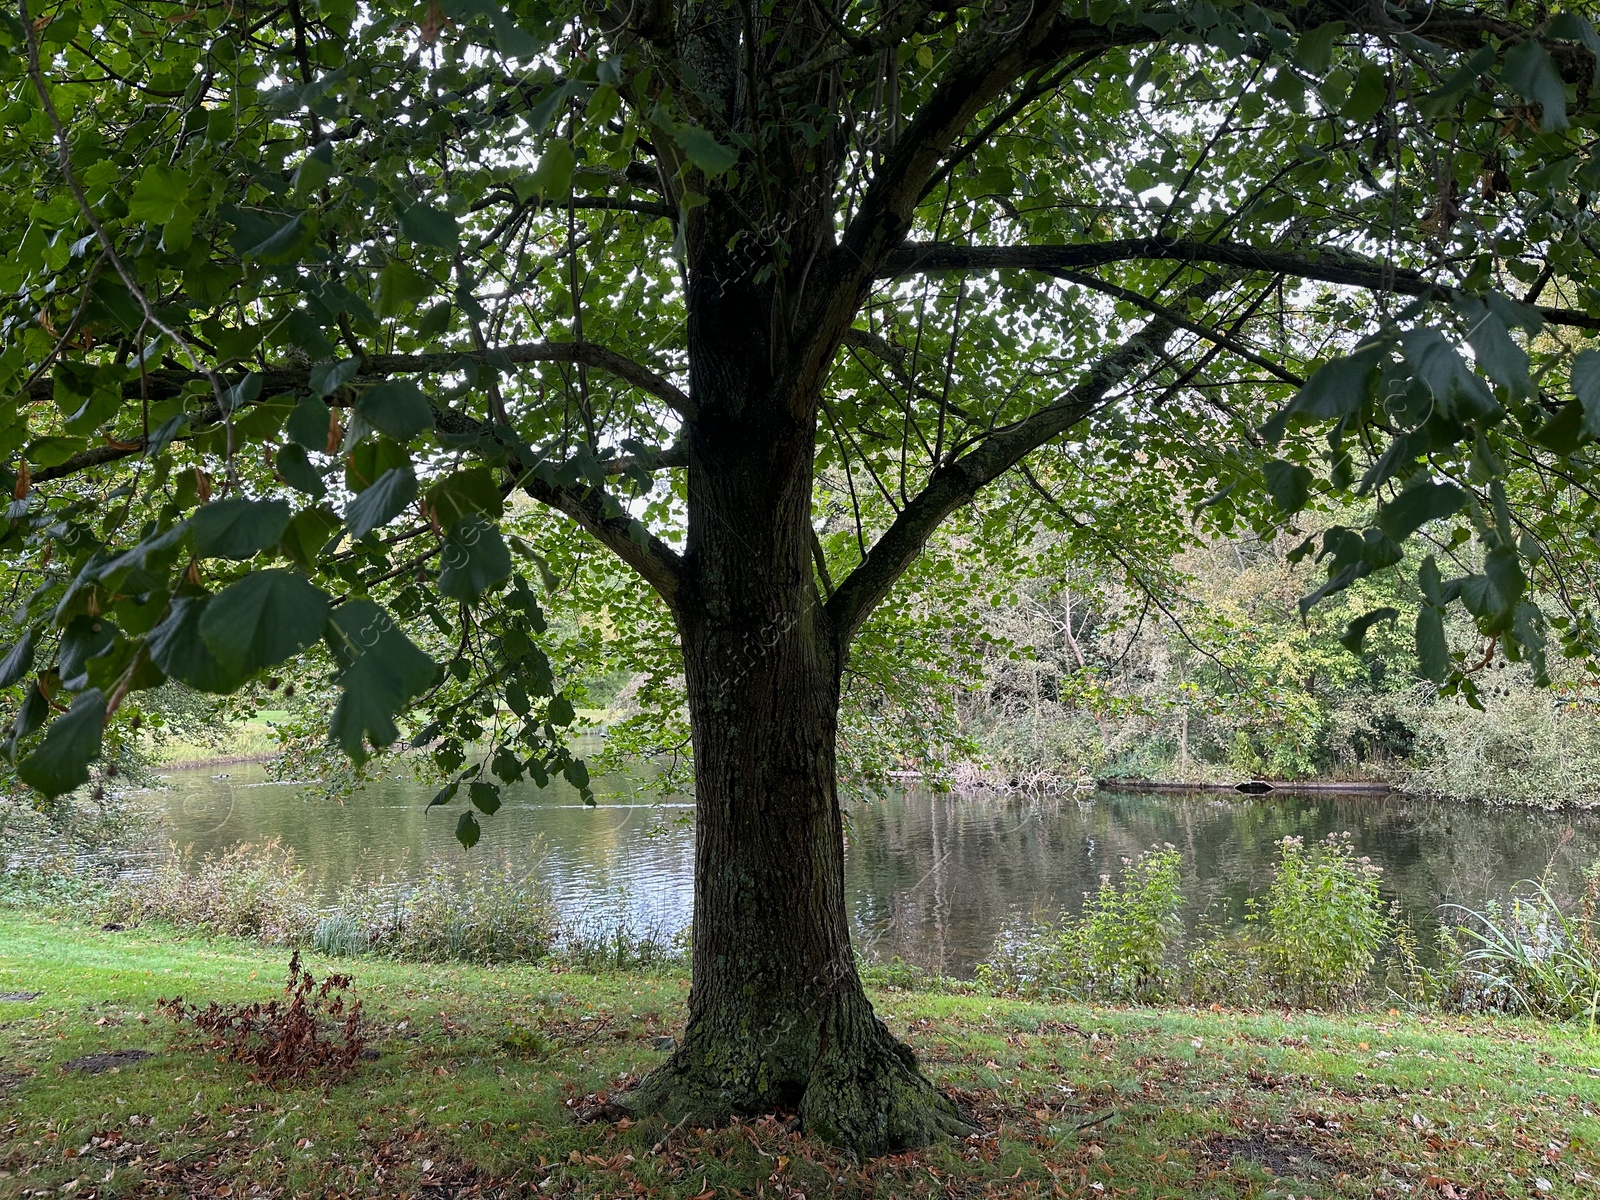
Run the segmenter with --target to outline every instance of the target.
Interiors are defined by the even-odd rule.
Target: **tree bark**
[[[695,759],[697,828],[691,992],[687,1030],[675,1054],[624,1101],[624,1108],[666,1119],[716,1122],[737,1114],[791,1110],[817,1135],[870,1155],[927,1143],[941,1133],[970,1130],[952,1104],[917,1071],[912,1053],[876,1018],[854,965],[844,894],[843,828],[837,793],[835,741],[845,641],[832,626],[812,578],[812,402],[785,397],[766,358],[761,311],[732,284],[702,298],[704,353],[692,359],[698,415],[688,432],[688,532],[682,583],[674,606],[683,648]]]

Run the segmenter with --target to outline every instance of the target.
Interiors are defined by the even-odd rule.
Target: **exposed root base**
[[[709,1126],[720,1125],[731,1119],[793,1106],[796,1098],[802,1128],[827,1142],[870,1157],[927,1145],[944,1136],[964,1136],[980,1131],[956,1106],[917,1070],[912,1053],[874,1020],[868,1046],[853,1046],[849,1051],[824,1048],[816,1055],[804,1086],[790,1089],[754,1088],[745,1080],[730,1078],[711,1066],[720,1056],[700,1054],[687,1042],[674,1058],[646,1076],[619,1104],[633,1116],[669,1127],[684,1123]],[[755,1078],[771,1079],[769,1063]]]

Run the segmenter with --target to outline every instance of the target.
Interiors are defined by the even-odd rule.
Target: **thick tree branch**
[[[600,489],[589,487],[557,486],[535,476],[519,481],[525,492],[534,499],[566,514],[631,567],[654,588],[671,609],[676,605],[683,565],[681,555],[648,531],[642,523],[629,515],[614,497]]]
[[[1091,243],[1027,246],[972,246],[947,243],[905,243],[888,256],[879,277],[891,279],[917,273],[1019,269],[1055,274],[1073,269],[1137,260],[1161,260],[1224,266],[1444,301],[1451,295],[1450,287],[1429,280],[1419,271],[1329,247],[1293,251],[1261,248],[1240,243],[1153,238],[1133,238]],[[1568,309],[1541,306],[1536,309],[1551,324],[1600,330],[1600,317]]]
[[[1065,396],[1021,421],[990,434],[971,451],[937,466],[925,487],[900,512],[857,567],[841,583],[825,607],[833,630],[845,646],[915,558],[939,524],[955,509],[974,498],[979,490],[1021,461],[1028,454],[1096,411],[1111,390],[1158,353],[1178,327],[1165,317],[1156,317],[1116,350],[1104,357]]]

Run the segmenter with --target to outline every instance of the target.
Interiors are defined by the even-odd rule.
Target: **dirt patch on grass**
[[[102,1073],[151,1058],[154,1053],[142,1049],[131,1048],[119,1050],[94,1053],[70,1060],[62,1064],[62,1069],[93,1074]]]
[[[1240,1160],[1256,1163],[1276,1176],[1305,1179],[1322,1178],[1338,1167],[1337,1160],[1290,1131],[1263,1130],[1238,1135],[1213,1137],[1200,1145],[1200,1152],[1213,1162],[1232,1164]]]

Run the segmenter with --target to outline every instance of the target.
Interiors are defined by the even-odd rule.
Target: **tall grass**
[[[1562,905],[1548,880],[1525,881],[1506,906],[1492,905],[1482,912],[1456,905],[1448,906],[1463,918],[1456,935],[1461,948],[1459,975],[1445,998],[1452,1006],[1472,1010],[1494,1009],[1560,1020],[1585,1019],[1593,1033],[1600,1011],[1600,923],[1596,917],[1600,898],[1600,865],[1599,861],[1585,872],[1585,885],[1575,904]]]
[[[103,904],[106,919],[127,925],[156,920],[217,935],[247,937],[274,944],[297,945],[308,943],[320,916],[306,884],[306,871],[296,862],[294,853],[274,840],[262,845],[242,844],[219,854],[209,854],[196,861],[188,851],[171,850],[146,878],[120,881],[109,889]]]

